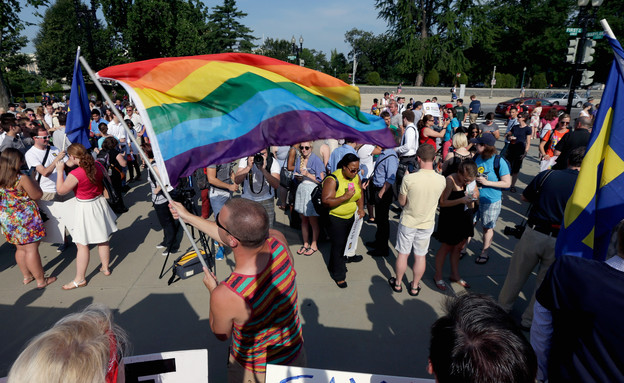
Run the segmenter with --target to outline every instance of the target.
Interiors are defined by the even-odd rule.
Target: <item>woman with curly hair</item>
[[[77,201],[74,214],[74,226],[72,232],[72,237],[77,247],[77,272],[73,281],[63,286],[64,291],[86,286],[87,282],[85,276],[90,257],[89,250],[89,244],[97,244],[101,263],[100,271],[106,276],[110,275],[109,265],[110,251],[108,240],[110,235],[117,230],[115,223],[115,216],[103,195],[103,180],[106,171],[100,163],[95,161],[82,144],[74,143],[67,150],[68,157],[67,166],[77,165],[78,167],[70,172],[65,180],[64,169],[65,163],[61,162],[57,163],[57,194],[64,195],[73,190],[76,196]]]
[[[8,243],[14,244],[17,249],[15,253],[16,262],[23,275],[23,283],[27,284],[36,279],[38,289],[42,289],[56,280],[56,277],[45,277],[39,253],[39,242],[46,235],[41,216],[36,202],[43,194],[38,184],[28,176],[20,173],[21,166],[25,163],[24,158],[19,150],[12,148],[5,148],[0,157],[0,225]]]

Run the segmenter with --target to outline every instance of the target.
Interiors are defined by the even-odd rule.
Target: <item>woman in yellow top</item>
[[[329,214],[331,248],[328,269],[332,278],[340,288],[346,288],[346,262],[359,262],[363,259],[359,254],[345,260],[344,253],[349,233],[353,224],[356,211],[361,219],[365,214],[361,189],[361,181],[358,175],[360,168],[359,158],[354,154],[348,152],[337,165],[337,170],[327,177],[323,183],[322,200],[323,204],[330,209]]]

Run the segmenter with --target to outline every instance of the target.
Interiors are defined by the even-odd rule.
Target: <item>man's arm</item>
[[[248,173],[250,172],[253,165],[253,157],[249,157],[246,159],[246,163],[243,158],[239,161],[239,165],[235,174],[234,182],[237,184],[242,184],[242,183],[245,179]]]
[[[224,341],[228,339],[231,335],[234,322],[243,323],[250,317],[250,311],[243,299],[230,290],[225,285],[214,287],[210,294],[210,315],[209,320],[210,326],[217,339]]]
[[[48,166],[46,167],[42,164],[37,165],[35,168],[36,171],[44,177],[46,177],[52,174],[56,167],[56,163],[62,160],[65,156],[65,152],[60,152]]]
[[[399,194],[398,199],[398,201],[401,207],[405,206],[407,201],[407,196],[404,194]]]
[[[548,378],[548,362],[551,345],[551,341],[553,332],[552,323],[552,313],[546,308],[542,306],[538,300],[536,300],[534,306],[534,314],[530,334],[530,342],[536,354],[538,366],[537,380],[542,381],[546,381]]]
[[[209,166],[206,170],[206,173],[209,184],[218,188],[225,189],[233,192],[237,191],[239,185],[235,184],[229,184],[222,181],[217,178],[217,175],[216,168],[211,168]]]
[[[218,227],[215,222],[204,219],[189,212],[184,208],[182,204],[174,201],[169,204],[170,211],[175,219],[182,218],[183,221],[193,226],[199,230],[203,232],[211,238],[220,242],[222,242],[218,233]]]
[[[508,174],[501,176],[501,180],[497,181],[489,181],[483,176],[478,176],[477,178],[477,182],[481,183],[484,187],[485,186],[504,189],[510,187],[511,183],[511,176]]]
[[[405,138],[405,144],[400,146],[395,149],[398,155],[402,155],[408,152],[411,148],[415,147],[415,128],[413,129],[406,129],[404,136]]]

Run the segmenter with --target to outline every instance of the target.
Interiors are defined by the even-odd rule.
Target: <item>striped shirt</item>
[[[279,364],[287,364],[297,357],[303,346],[303,340],[298,311],[298,297],[295,279],[296,273],[285,246],[275,238],[271,237],[267,240],[271,254],[271,258],[263,271],[256,275],[245,275],[232,273],[223,283],[244,300],[251,310],[251,315],[248,321],[243,325],[233,324],[231,355],[244,367],[258,373],[266,373],[266,363]]]

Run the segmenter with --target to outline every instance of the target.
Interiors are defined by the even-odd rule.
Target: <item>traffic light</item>
[[[578,45],[579,45],[580,38],[575,38],[577,39],[570,39],[569,41],[569,45],[567,49],[566,62],[570,63],[574,63],[575,61],[576,54]]]
[[[592,84],[593,82],[593,77],[595,73],[595,71],[585,70],[583,70],[581,80],[581,86],[588,86]]]
[[[593,54],[595,53],[595,49],[594,48],[596,44],[596,41],[592,39],[585,39],[583,46],[582,58],[581,63],[588,63],[592,61],[593,61]]]

